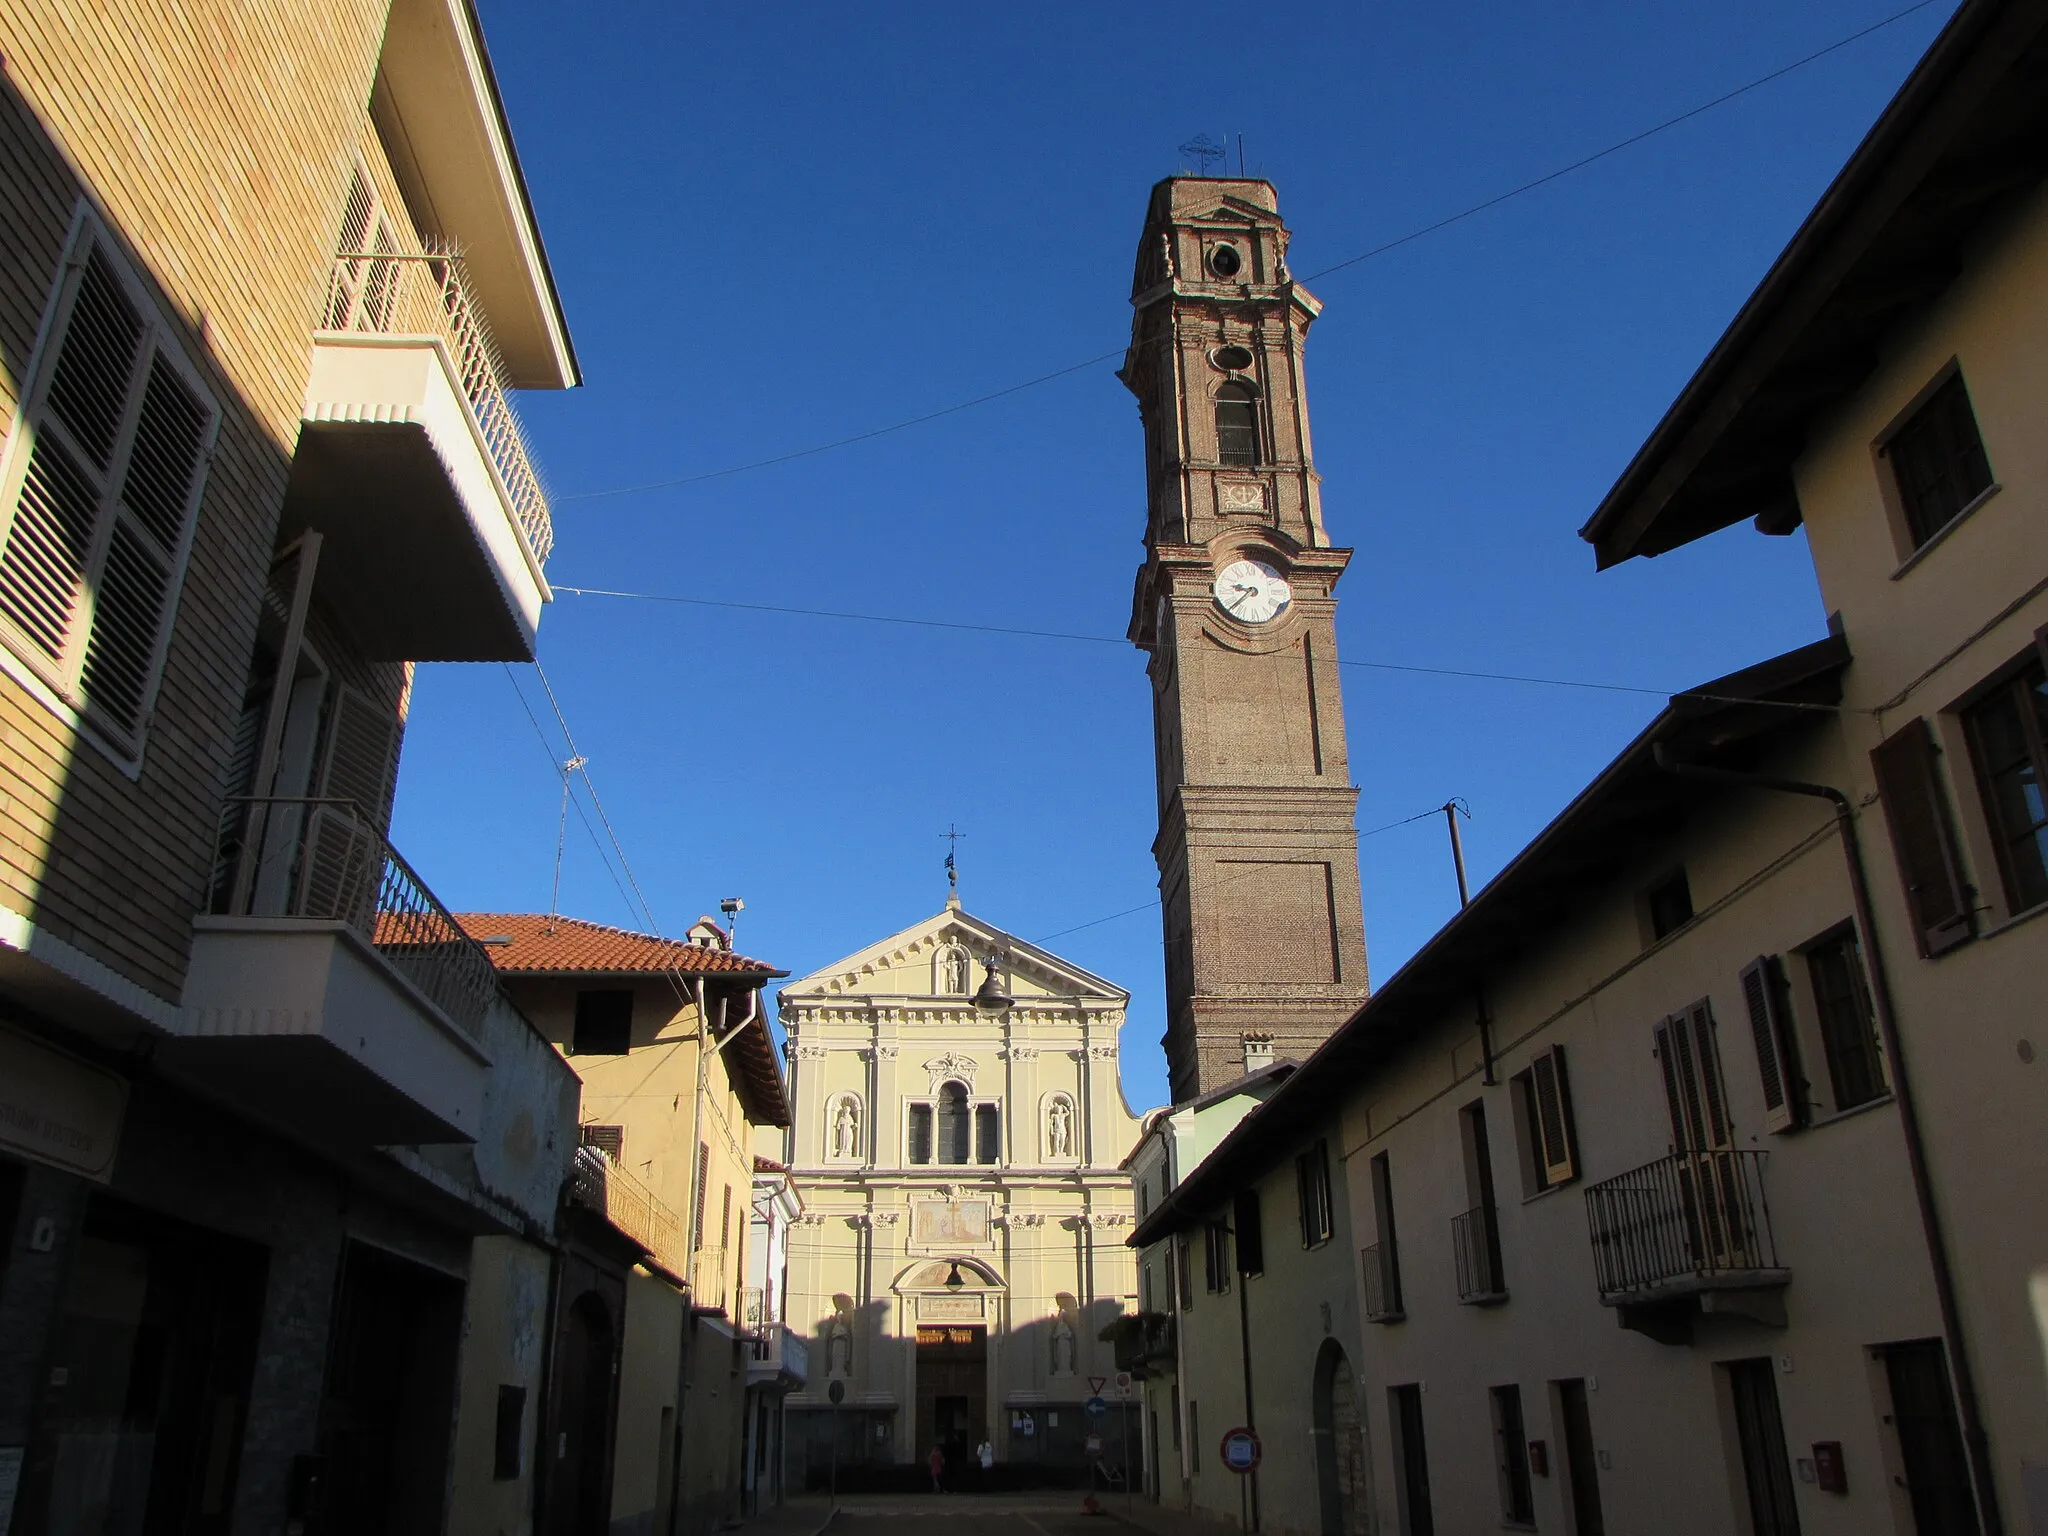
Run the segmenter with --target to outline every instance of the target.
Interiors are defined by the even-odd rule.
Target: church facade
[[[1119,1168],[1141,1129],[1120,1091],[1118,1037],[1129,995],[1119,987],[964,912],[952,897],[944,911],[794,983],[780,993],[794,1115],[785,1154],[806,1201],[788,1249],[787,1323],[810,1337],[811,1378],[787,1403],[790,1487],[822,1486],[836,1458],[841,1488],[877,1477],[874,1468],[922,1462],[936,1443],[963,1473],[985,1439],[1003,1464],[1038,1463],[1049,1476],[1080,1471],[1093,1432],[1105,1465],[1123,1464],[1123,1427],[1116,1412],[1090,1420],[1083,1411],[1094,1379],[1113,1376],[1112,1346],[1097,1338],[1104,1325],[1135,1305],[1132,1186]]]

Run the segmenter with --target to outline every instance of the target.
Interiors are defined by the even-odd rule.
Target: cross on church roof
[[[945,868],[949,883],[948,906],[958,906],[957,867],[956,857],[957,842],[967,835],[957,830],[956,826],[949,822],[948,832],[943,835],[949,843],[949,848],[945,863]]]

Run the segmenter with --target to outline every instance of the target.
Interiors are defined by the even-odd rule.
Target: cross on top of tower
[[[950,823],[947,833],[942,834],[950,844],[944,864],[949,885],[947,905],[956,909],[959,905],[957,878],[957,842],[967,836]]]

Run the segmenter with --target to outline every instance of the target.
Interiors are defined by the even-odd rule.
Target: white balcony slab
[[[299,1139],[334,1148],[474,1142],[480,1132],[489,1059],[482,1047],[405,980],[358,933],[336,921],[205,916],[198,919],[177,1031],[157,1051],[163,1069],[276,1124]]]
[[[323,331],[315,336],[300,436],[281,526],[286,539],[309,526],[325,535],[320,576],[322,594],[345,614],[369,655],[384,660],[531,660],[542,606],[552,595],[441,336]]]

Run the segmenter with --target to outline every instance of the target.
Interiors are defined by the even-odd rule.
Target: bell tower
[[[1274,187],[1262,180],[1180,176],[1154,187],[1137,254],[1132,339],[1120,377],[1137,397],[1144,430],[1148,500],[1144,562],[1137,576],[1129,638],[1146,653],[1153,694],[1159,826],[1155,843],[1164,923],[1168,1012],[1165,1042],[1173,1099],[1183,1103],[1273,1056],[1306,1056],[1355,1010],[1368,991],[1356,834],[1334,635],[1335,588],[1351,553],[1329,543],[1310,446],[1303,366],[1304,338],[1322,306],[1291,278]]]

